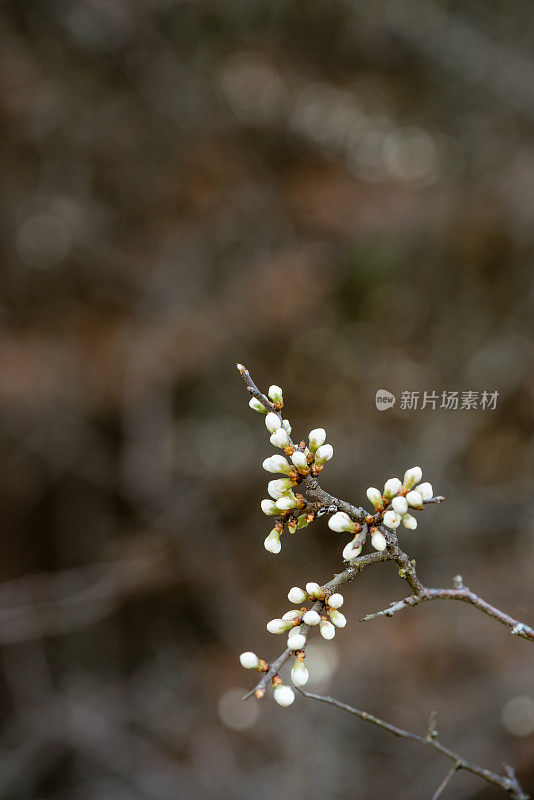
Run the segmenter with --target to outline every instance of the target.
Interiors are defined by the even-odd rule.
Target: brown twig
[[[438,797],[457,771],[463,769],[500,788],[516,800],[529,800],[529,795],[524,793],[513,771],[509,766],[505,764],[505,774],[501,775],[478,765],[468,760],[440,743],[435,736],[429,735],[425,737],[403,729],[372,715],[327,696],[322,696],[299,689],[300,693],[307,698],[316,700],[333,706],[346,711],[391,733],[396,737],[411,740],[429,749],[436,751],[454,762],[454,766],[434,795],[433,800]]]

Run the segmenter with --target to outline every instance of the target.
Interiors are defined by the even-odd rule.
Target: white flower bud
[[[371,544],[374,549],[380,552],[385,550],[387,546],[387,542],[383,534],[379,531],[378,531],[372,535],[371,540]]]
[[[256,654],[252,652],[243,652],[239,657],[240,662],[243,667],[247,669],[256,669],[259,664],[259,660]]]
[[[414,467],[409,469],[405,472],[403,484],[404,489],[409,490],[417,483],[421,481],[422,475],[422,471],[420,467]]]
[[[283,428],[279,428],[272,434],[270,438],[270,442],[273,446],[281,449],[285,448],[289,444],[289,440],[287,431]]]
[[[384,487],[384,491],[383,496],[389,500],[399,493],[402,487],[401,481],[397,478],[391,478],[386,481]]]
[[[278,509],[283,512],[290,510],[297,507],[297,501],[292,491],[276,500],[276,505]]]
[[[373,505],[377,509],[383,507],[383,503],[382,496],[379,490],[373,487],[369,487],[366,491],[366,494],[369,500]]]
[[[270,385],[268,392],[268,397],[275,403],[283,403],[283,395],[282,390],[279,386],[275,385]]]
[[[292,427],[289,420],[284,418],[282,424],[288,435],[290,435],[292,431]]]
[[[320,621],[321,617],[316,611],[312,610],[308,610],[303,616],[302,621],[306,624],[312,626],[318,625]]]
[[[330,622],[326,620],[322,620],[319,624],[320,632],[323,638],[329,640],[334,638],[336,631],[335,626]]]
[[[280,634],[284,633],[292,627],[292,621],[285,621],[281,619],[271,619],[267,624],[267,630],[271,633],[276,634]]]
[[[287,474],[292,471],[292,467],[284,456],[276,454],[265,459],[262,466],[267,471],[273,473],[283,473]]]
[[[304,469],[308,467],[306,455],[303,452],[299,451],[295,451],[291,457],[293,464],[299,469]]]
[[[322,466],[333,457],[333,449],[332,445],[328,444],[324,444],[318,448],[315,454],[315,464],[318,466]]]
[[[401,515],[395,511],[389,510],[384,513],[383,520],[385,525],[390,528],[395,529],[400,525],[401,519]]]
[[[291,489],[292,483],[290,479],[286,478],[281,478],[270,481],[267,486],[269,495],[275,500],[279,499]]]
[[[288,593],[288,598],[290,602],[296,604],[300,604],[304,602],[308,599],[308,595],[304,590],[299,587],[292,587]]]
[[[406,499],[409,505],[415,508],[422,508],[423,504],[423,499],[420,493],[416,490],[412,490],[406,495]]]
[[[280,553],[281,549],[280,533],[276,529],[272,529],[271,531],[264,541],[264,546],[267,551],[276,554]]]
[[[300,650],[304,648],[306,644],[306,638],[300,631],[300,626],[293,629],[289,634],[287,644],[289,648],[295,651]]]
[[[405,527],[410,530],[416,530],[418,522],[416,518],[410,514],[404,514],[402,517],[402,522]]]
[[[265,424],[270,434],[272,434],[282,426],[282,422],[277,414],[273,412],[268,412],[265,418]]]
[[[313,598],[318,599],[322,596],[323,592],[322,587],[318,583],[314,582],[308,582],[306,585],[306,592]]]
[[[299,610],[294,609],[287,612],[282,616],[282,620],[286,621],[289,620],[295,620],[300,619],[301,613]]]
[[[261,402],[254,397],[252,397],[249,402],[249,407],[255,411],[261,413],[267,413],[265,408]]]
[[[277,684],[274,688],[273,694],[275,700],[280,706],[285,707],[289,706],[293,703],[295,699],[295,695],[293,691],[289,686],[281,684]]]
[[[350,541],[345,547],[342,552],[342,556],[345,561],[349,561],[355,558],[361,554],[362,549],[362,545],[355,546],[354,541]]]
[[[340,593],[333,593],[328,599],[328,606],[332,609],[338,609],[343,606],[344,600],[344,596]]]
[[[415,489],[420,493],[423,500],[428,500],[432,499],[433,495],[433,488],[430,482],[420,483]]]
[[[312,453],[315,453],[318,448],[323,445],[326,439],[326,433],[325,429],[321,428],[311,430],[308,437],[309,441],[309,448]]]
[[[293,683],[297,686],[301,686],[305,685],[308,681],[309,677],[309,673],[302,660],[297,657],[291,671],[291,678]]]
[[[335,609],[331,609],[333,610],[329,610],[328,614],[331,621],[336,627],[340,628],[344,628],[347,622],[346,617],[339,611]]]
[[[394,511],[402,515],[407,512],[408,507],[408,503],[407,499],[403,496],[398,496],[393,499],[391,504]]]
[[[336,512],[328,521],[328,527],[335,532],[354,532],[356,528],[355,524],[345,512]]]
[[[276,507],[274,500],[270,499],[265,499],[261,501],[261,509],[265,515],[275,515],[279,513],[278,509]]]

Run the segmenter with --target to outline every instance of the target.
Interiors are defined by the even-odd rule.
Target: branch
[[[514,800],[529,800],[529,795],[524,793],[513,771],[509,765],[505,765],[505,774],[501,775],[478,765],[466,759],[443,745],[431,734],[426,737],[407,731],[366,712],[360,710],[327,696],[322,696],[299,689],[300,693],[305,697],[329,704],[346,711],[391,733],[397,737],[413,741],[427,748],[438,752],[455,763],[452,771],[448,774],[434,795],[433,799],[438,798],[457,770],[463,769],[500,788],[509,794]]]

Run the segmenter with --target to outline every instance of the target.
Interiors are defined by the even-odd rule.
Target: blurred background
[[[239,698],[255,681],[237,662],[243,649],[273,660],[285,644],[265,631],[265,622],[288,610],[287,589],[310,580],[325,582],[338,570],[346,537],[332,534],[323,518],[284,542],[280,556],[269,555],[261,544],[271,526],[259,509],[268,477],[260,463],[271,452],[262,418],[252,412],[234,362],[244,362],[262,388],[281,384],[296,440],[318,425],[325,427],[336,454],[323,473],[323,487],[358,504],[367,488],[418,463],[446,504],[425,510],[417,533],[400,532],[425,584],[450,586],[459,572],[471,588],[520,619],[533,623],[534,513],[533,477],[534,397],[534,10],[531,3],[303,0],[143,0],[14,0],[0,4],[1,235],[0,366],[0,695],[0,796],[6,800],[92,800],[430,798],[448,769],[447,762],[340,712],[299,698],[290,709]],[[464,604],[433,604],[363,624],[356,620],[407,594],[394,570],[379,564],[346,588],[347,626],[331,643],[314,638],[309,647],[310,687],[422,733],[434,709],[443,742],[498,772],[504,758],[516,766],[525,789],[534,790],[534,652],[529,644]],[[496,410],[400,409],[402,391],[498,391]],[[452,799],[501,797],[473,776],[458,774],[444,795]],[[378,388],[397,395],[396,407],[380,413],[374,404]]]

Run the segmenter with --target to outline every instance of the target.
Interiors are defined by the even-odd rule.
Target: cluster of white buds
[[[386,481],[383,493],[373,487],[367,488],[367,496],[377,512],[381,513],[383,524],[394,531],[401,523],[409,530],[414,530],[417,526],[417,519],[409,512],[409,508],[422,509],[425,501],[433,499],[433,489],[430,483],[420,483],[422,476],[422,471],[420,467],[413,467],[406,471],[402,482],[397,478],[391,478]],[[377,528],[373,528],[371,541],[376,550],[383,550],[387,545],[385,538]]]

